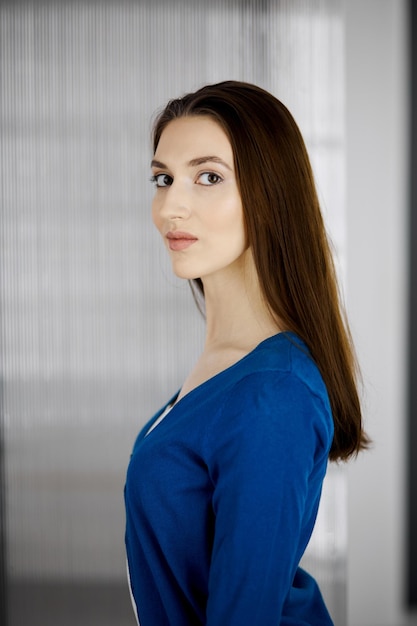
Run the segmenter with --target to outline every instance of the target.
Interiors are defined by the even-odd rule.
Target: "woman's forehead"
[[[169,122],[162,132],[154,155],[155,159],[164,162],[168,159],[173,158],[186,162],[191,162],[197,159],[212,157],[224,160],[229,167],[233,167],[233,153],[231,144],[227,135],[219,123],[209,116],[188,116],[175,119]]]

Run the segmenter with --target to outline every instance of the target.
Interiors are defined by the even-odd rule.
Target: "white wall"
[[[348,626],[399,626],[406,621],[402,611],[404,579],[403,571],[405,410],[406,273],[407,165],[407,35],[406,0],[346,0],[347,162],[347,296],[351,322],[363,371],[366,426],[374,442],[373,450],[360,456],[348,469],[349,511],[348,597]]]

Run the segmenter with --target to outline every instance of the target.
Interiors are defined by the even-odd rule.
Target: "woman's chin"
[[[199,278],[200,277],[193,272],[186,272],[177,270],[173,267],[173,272],[177,278],[183,279],[186,280],[194,280]]]

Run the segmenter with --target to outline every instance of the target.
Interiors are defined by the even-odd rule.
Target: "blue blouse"
[[[280,333],[264,341],[242,359],[197,387],[178,401],[160,423],[147,433],[166,407],[162,408],[143,429],[136,440],[127,474],[125,490],[126,516],[126,545],[132,593],[137,607],[141,626],[328,626],[332,624],[317,584],[299,565],[314,526],[333,435],[333,422],[325,385],[304,344],[293,333]]]

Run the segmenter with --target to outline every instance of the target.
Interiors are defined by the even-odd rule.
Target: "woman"
[[[274,96],[253,85],[228,80],[169,102],[155,122],[152,168],[156,190],[152,208],[153,220],[163,238],[177,276],[191,281],[195,297],[206,314],[206,341],[202,354],[178,393],[155,415],[138,436],[128,470],[125,493],[127,517],[126,542],[131,589],[141,626],[229,626],[326,625],[332,624],[316,582],[298,566],[314,527],[327,460],[346,460],[366,446],[355,379],[355,362],[349,334],[340,308],[334,270],[304,142],[291,114]]]

